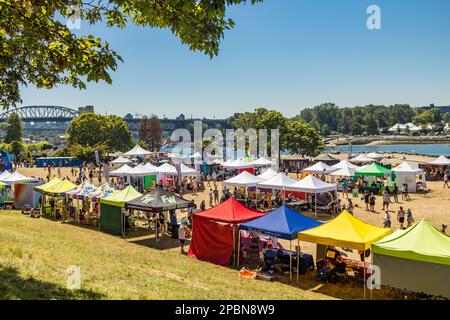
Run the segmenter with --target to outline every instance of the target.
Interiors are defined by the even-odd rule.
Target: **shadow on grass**
[[[62,300],[85,299],[91,299],[96,300],[104,297],[104,295],[94,291],[84,289],[74,290],[70,290],[60,285],[54,283],[38,280],[32,277],[26,278],[21,277],[17,269],[12,267],[4,267],[0,265],[0,300]]]
[[[157,242],[156,240],[154,231],[146,229],[141,229],[127,233],[126,237],[126,241],[130,243],[140,245],[154,249],[159,250],[167,250],[176,248],[180,246],[179,241],[166,234],[159,237]]]

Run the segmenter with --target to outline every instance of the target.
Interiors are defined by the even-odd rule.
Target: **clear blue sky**
[[[302,108],[332,101],[341,106],[406,103],[416,106],[432,104],[450,105],[450,0],[266,0],[261,4],[230,7],[227,14],[236,22],[236,28],[226,32],[219,56],[212,59],[198,52],[192,52],[167,30],[147,29],[132,26],[124,30],[109,30],[103,26],[90,27],[83,22],[81,33],[92,33],[105,39],[121,54],[125,61],[113,75],[113,85],[90,83],[85,91],[62,86],[52,90],[37,90],[31,87],[22,89],[23,105],[59,105],[76,108],[85,105],[95,105],[96,112],[123,115],[128,112],[173,117],[181,113],[187,116],[222,118],[237,112],[249,111],[258,106],[277,109],[288,116],[298,114]],[[368,30],[366,26],[367,7],[373,3],[381,7],[382,30]]]

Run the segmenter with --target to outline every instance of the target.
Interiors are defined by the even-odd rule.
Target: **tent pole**
[[[290,240],[290,254],[289,252],[290,258],[290,279],[292,279],[292,240]]]
[[[234,267],[236,264],[235,260],[236,256],[235,248],[236,246],[235,239],[236,241],[235,236],[235,227],[233,224],[233,263]]]
[[[258,188],[259,187],[255,186],[255,209],[258,210]]]
[[[317,217],[317,193],[315,193],[315,217]]]
[[[297,255],[297,284],[299,281],[299,257],[300,259],[299,255],[300,247],[299,249],[299,244],[298,233],[297,236],[297,251],[296,249]]]
[[[240,260],[240,228],[238,231],[238,246],[237,261],[237,265],[239,268]]]
[[[364,266],[363,270],[364,274],[363,279],[364,277],[364,301],[366,298],[366,273],[365,256],[365,248],[363,251],[363,262]]]

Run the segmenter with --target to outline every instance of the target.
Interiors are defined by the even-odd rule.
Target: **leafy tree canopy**
[[[6,122],[2,127],[2,128],[5,132],[4,142],[6,143],[10,143],[14,141],[21,141],[23,136],[23,123],[20,117],[17,113],[13,112],[7,119]]]
[[[119,54],[110,47],[109,43],[93,35],[75,35],[66,25],[65,21],[73,17],[76,12],[73,6],[78,6],[81,20],[93,25],[102,21],[109,27],[123,28],[129,23],[141,26],[168,29],[192,50],[203,52],[211,57],[218,54],[220,42],[224,35],[224,30],[233,28],[234,22],[226,17],[227,6],[249,2],[253,4],[262,0],[93,0],[89,1],[77,0],[0,0],[0,104],[4,109],[21,102],[20,93],[20,85],[32,84],[39,88],[52,88],[59,84],[64,84],[82,89],[86,88],[86,81],[99,81],[112,82],[110,72],[117,70],[117,62],[122,60]]]

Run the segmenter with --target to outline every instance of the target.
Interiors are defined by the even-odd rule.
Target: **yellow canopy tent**
[[[57,184],[61,183],[62,181],[62,180],[56,177],[54,177],[48,182],[44,184],[34,187],[34,190],[39,192],[45,189],[52,187]]]
[[[319,244],[363,250],[370,248],[371,244],[379,240],[392,233],[392,229],[378,227],[364,222],[353,216],[347,211],[343,211],[342,213],[332,220],[319,226],[303,231],[298,234],[298,239],[302,241],[310,242]]]
[[[44,194],[52,196],[65,195],[66,192],[73,189],[73,188],[77,187],[77,185],[68,180],[65,179],[57,183],[55,183],[49,186],[43,187],[46,185],[42,185],[36,188],[39,193],[40,191],[43,195]],[[46,184],[50,184],[51,180],[49,183]]]

